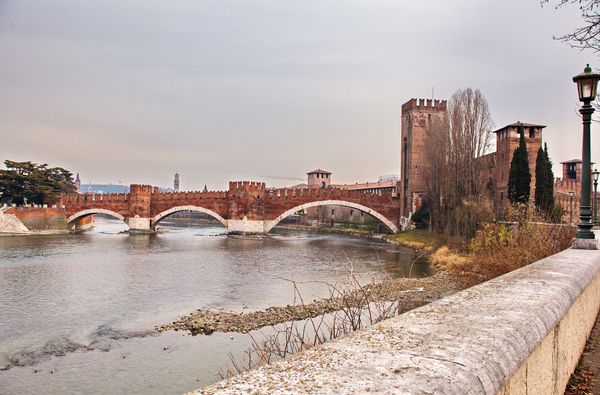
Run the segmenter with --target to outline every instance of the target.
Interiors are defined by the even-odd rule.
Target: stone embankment
[[[30,232],[28,228],[14,215],[10,214],[6,214],[0,211],[0,233],[7,234],[26,234]]]
[[[303,320],[342,310],[348,307],[359,307],[376,301],[393,301],[398,303],[399,314],[404,312],[439,299],[468,287],[479,281],[476,277],[465,275],[459,275],[441,271],[431,277],[421,278],[410,278],[392,279],[377,283],[361,286],[356,285],[348,291],[336,292],[332,297],[294,306],[272,307],[260,311],[244,312],[235,312],[220,310],[212,310],[200,309],[172,323],[155,328],[160,332],[171,330],[179,330],[190,331],[193,335],[200,334],[210,334],[216,331],[221,332],[239,332],[244,333],[264,327],[286,322]]]
[[[380,323],[277,362],[241,374],[198,391],[205,394],[248,393],[366,393],[378,392],[476,394],[562,394],[583,350],[600,308],[600,251],[568,249],[522,268]]]

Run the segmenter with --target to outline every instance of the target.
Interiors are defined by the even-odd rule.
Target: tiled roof
[[[501,128],[494,131],[494,133],[496,133],[510,127],[519,127],[517,126],[530,127],[543,128],[547,127],[545,125],[533,124],[521,122],[514,122],[516,123],[509,124]]]
[[[332,174],[332,173],[325,170],[320,169],[316,169],[316,170],[311,171],[306,174],[313,174],[317,173],[322,174]]]

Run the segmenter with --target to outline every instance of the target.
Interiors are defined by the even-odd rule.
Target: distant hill
[[[129,193],[129,185],[111,184],[81,184],[81,192],[84,193],[92,192],[98,194],[103,193],[101,194],[118,193]],[[160,192],[172,192],[172,188],[164,188],[160,187]],[[89,190],[91,186],[91,191]]]
[[[84,193],[90,192],[97,193],[102,193],[106,194],[111,193],[129,193],[129,186],[125,185],[113,184],[81,184],[81,192]],[[91,186],[91,191],[89,190]]]

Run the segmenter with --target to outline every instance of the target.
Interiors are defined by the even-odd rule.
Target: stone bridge
[[[69,225],[75,225],[80,219],[93,214],[106,214],[122,220],[127,223],[131,232],[150,232],[168,215],[181,211],[192,211],[205,213],[218,220],[231,231],[246,233],[267,233],[284,218],[300,210],[315,206],[326,205],[336,205],[348,207],[368,213],[378,219],[393,232],[399,231],[399,218],[400,212],[398,199],[390,193],[372,194],[330,187],[321,189],[295,189],[285,188],[277,189],[267,188],[263,182],[239,181],[229,183],[229,191],[189,192],[160,192],[158,187],[136,184],[130,185],[130,193],[116,194],[63,194],[59,203],[64,208]]]

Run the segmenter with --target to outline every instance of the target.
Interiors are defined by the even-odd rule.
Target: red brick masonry
[[[229,182],[229,191],[189,192],[159,192],[158,187],[134,184],[130,186],[130,193],[118,194],[70,194],[61,196],[60,207],[64,206],[67,218],[87,210],[100,209],[113,211],[127,219],[137,216],[144,218],[152,218],[171,208],[182,206],[197,206],[211,211],[228,220],[274,220],[287,211],[307,203],[331,200],[336,200],[360,205],[377,212],[397,226],[399,221],[399,200],[391,192],[378,195],[336,188],[314,189],[267,189],[265,183],[245,181]]]

